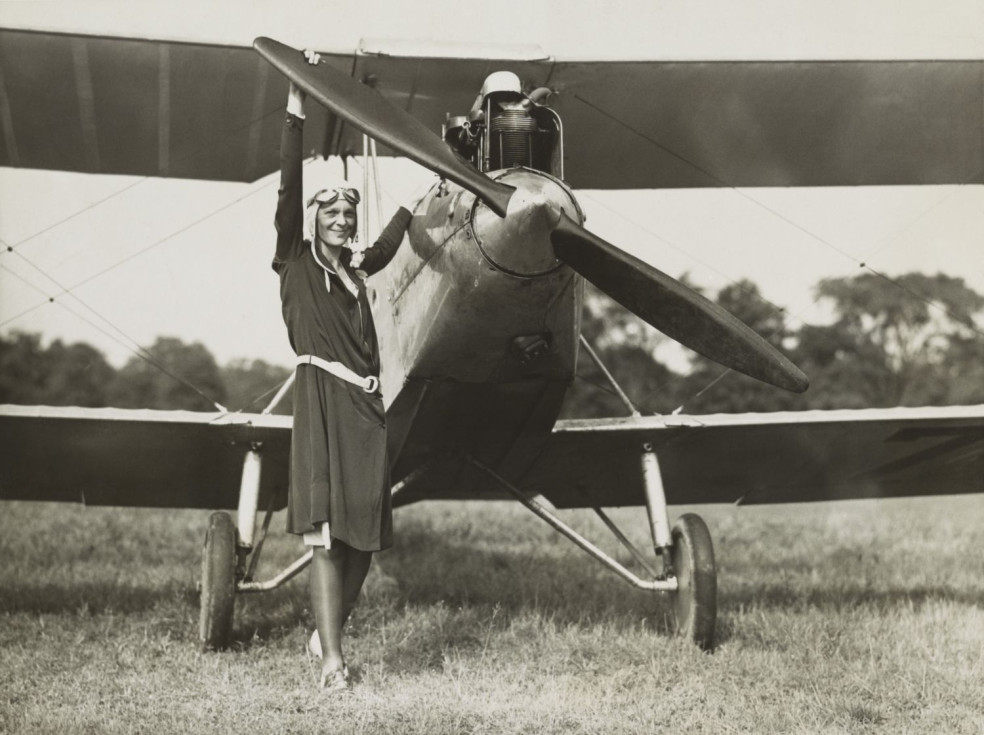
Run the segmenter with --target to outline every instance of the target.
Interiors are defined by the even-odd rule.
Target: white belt
[[[299,355],[296,359],[296,365],[310,364],[320,368],[337,377],[359,386],[367,393],[375,393],[379,387],[379,379],[374,376],[362,377],[339,362],[331,362],[312,355]]]

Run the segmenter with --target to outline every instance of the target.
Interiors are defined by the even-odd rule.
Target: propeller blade
[[[267,37],[259,37],[254,40],[254,48],[276,68],[318,102],[362,132],[385,144],[428,169],[460,185],[474,194],[501,217],[505,215],[513,187],[492,180],[465,163],[436,135],[410,114],[388,102],[374,89],[355,80],[325,63],[309,65],[300,51]]]
[[[804,392],[809,384],[808,376],[761,336],[726,310],[659,270],[619,249],[588,231],[563,212],[551,238],[556,256],[614,299],[648,323],[683,345],[727,367],[757,379],[793,392]]]

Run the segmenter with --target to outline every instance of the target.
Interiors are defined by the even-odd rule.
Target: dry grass
[[[624,584],[520,508],[509,504],[449,503],[417,505],[397,513],[397,547],[377,558],[348,641],[358,683],[349,694],[331,698],[315,690],[316,667],[301,651],[311,623],[305,583],[297,580],[274,592],[237,601],[235,649],[221,654],[198,653],[196,580],[206,513],[86,508],[47,504],[5,503],[0,521],[0,731],[15,733],[217,732],[606,733],[708,732],[803,733],[984,733],[984,556],[980,549],[984,505],[978,497],[748,509],[698,508],[712,529],[719,566],[719,647],[711,656],[665,634],[663,603]],[[268,542],[261,578],[300,553],[294,541],[277,532]],[[638,544],[646,545],[645,512],[636,508],[613,513]],[[582,512],[563,515],[594,539],[608,539],[596,518]]]

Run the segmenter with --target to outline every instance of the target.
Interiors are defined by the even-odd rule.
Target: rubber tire
[[[717,601],[716,569],[711,537],[706,525],[700,516],[693,514],[685,514],[678,519],[671,532],[673,568],[678,580],[679,587],[673,599],[674,622],[677,635],[688,638],[703,650],[712,650],[714,643]]]
[[[199,637],[203,651],[221,650],[228,647],[232,631],[236,586],[235,574],[236,556],[236,528],[229,514],[224,512],[215,512],[210,515],[203,548],[200,608],[200,618]]]

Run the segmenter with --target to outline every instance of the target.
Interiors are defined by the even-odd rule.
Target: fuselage
[[[396,481],[426,462],[443,468],[428,473],[427,486],[459,482],[457,456],[470,454],[518,479],[541,448],[559,414],[563,398],[575,375],[583,289],[580,277],[555,258],[549,236],[560,208],[580,221],[581,213],[569,188],[550,174],[519,167],[490,174],[517,189],[503,219],[459,186],[445,182],[431,190],[417,208],[406,242],[386,269],[369,281],[369,294],[379,337],[393,477]]]

